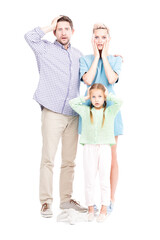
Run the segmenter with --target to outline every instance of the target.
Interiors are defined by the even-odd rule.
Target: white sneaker
[[[88,214],[88,221],[90,222],[94,220],[94,212],[93,214],[92,212]]]
[[[87,212],[88,209],[82,206],[76,201],[72,199],[71,199],[66,202],[61,203],[60,205],[60,209],[64,209],[62,210],[66,209],[70,209],[71,208],[79,212],[83,213]]]
[[[53,213],[51,209],[51,204],[45,203],[42,205],[41,212],[41,216],[47,218],[51,218],[53,215]]]
[[[100,223],[100,222],[104,222],[108,216],[109,215],[101,214],[97,217],[96,221]]]

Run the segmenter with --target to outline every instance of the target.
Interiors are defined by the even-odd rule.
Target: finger
[[[56,23],[58,19],[59,19],[63,16],[60,15],[59,16],[53,19],[51,24],[53,24],[55,22]]]
[[[92,44],[93,46],[94,44],[94,38],[93,36],[91,40]]]

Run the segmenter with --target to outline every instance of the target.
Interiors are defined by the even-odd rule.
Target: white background
[[[81,239],[85,238],[94,239],[138,239],[145,238],[160,239],[159,229],[160,201],[159,187],[160,179],[159,173],[160,169],[159,139],[160,127],[159,106],[160,102],[159,97],[160,80],[159,69],[160,50],[159,23],[160,22],[158,1],[145,1],[141,0],[129,1],[125,0],[121,1],[116,0],[104,1],[73,1],[69,0],[53,1],[48,0],[42,1],[34,0],[22,1],[6,1],[1,6],[0,22],[1,26],[1,40],[0,49],[1,68],[0,77],[1,81],[0,96],[1,110],[0,139],[1,143],[0,184],[0,201],[1,239],[9,239],[13,238],[20,239]],[[53,207],[54,215],[53,219],[43,219],[40,215],[39,190],[39,171],[41,155],[41,112],[37,103],[31,99],[37,86],[39,77],[35,58],[33,53],[24,39],[24,33],[38,26],[43,27],[49,25],[54,17],[61,14],[67,15],[73,20],[75,31],[71,41],[73,46],[78,48],[85,54],[92,53],[91,39],[93,23],[98,22],[104,22],[110,29],[111,37],[110,54],[122,54],[124,61],[119,83],[115,87],[116,93],[123,99],[124,103],[122,110],[124,125],[124,135],[119,138],[118,148],[119,176],[119,181],[116,194],[115,210],[105,223],[101,224],[93,223],[79,223],[73,226],[55,221],[59,211],[59,174],[61,159],[61,150],[59,145],[55,161],[54,178],[54,203]],[[74,198],[85,205],[84,194],[82,160],[82,146],[79,145],[77,154],[74,187]],[[44,37],[54,42],[54,36],[50,33]],[[97,201],[99,205],[99,196],[97,188]],[[84,86],[80,89],[83,93]]]

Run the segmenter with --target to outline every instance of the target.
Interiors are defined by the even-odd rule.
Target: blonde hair
[[[106,89],[105,89],[104,85],[103,85],[99,83],[95,83],[97,84],[93,84],[90,89],[89,92],[94,89],[98,89],[102,90],[105,95],[105,93]],[[105,111],[107,106],[106,99],[104,102],[103,117],[102,124],[102,128],[104,126],[105,116]],[[93,120],[93,115],[91,110],[93,106],[91,102],[90,107],[90,118],[92,125],[94,121]]]
[[[95,25],[94,23],[93,30],[93,34],[95,30],[102,29],[106,29],[107,31],[108,36],[110,36],[110,32],[109,29],[105,24],[101,23],[96,23]]]

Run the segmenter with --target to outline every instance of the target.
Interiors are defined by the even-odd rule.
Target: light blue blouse
[[[100,83],[106,86],[107,87],[108,91],[114,94],[115,94],[114,89],[113,90],[114,84],[109,83],[105,73],[105,69],[104,68],[102,59],[100,58],[98,63],[97,70],[95,77],[91,85],[92,85],[95,83]],[[94,59],[94,55],[86,55],[88,56],[81,57],[80,60],[80,78],[83,82],[82,77],[90,68]],[[115,57],[111,55],[110,54],[107,58],[113,71],[117,73],[118,75],[119,76],[121,69],[122,62],[122,58],[120,57]],[[120,111],[119,111],[115,119],[114,126],[114,134],[115,136],[122,135],[123,133],[123,126],[122,119]],[[79,133],[81,133],[81,126],[82,122],[81,118],[79,118]],[[111,101],[107,101],[107,106],[109,106],[113,104]],[[90,100],[89,100],[84,104],[90,105]],[[119,77],[118,79],[116,82],[116,84],[119,80]],[[87,93],[87,89],[85,95],[85,97]],[[88,85],[87,88],[89,87]]]

